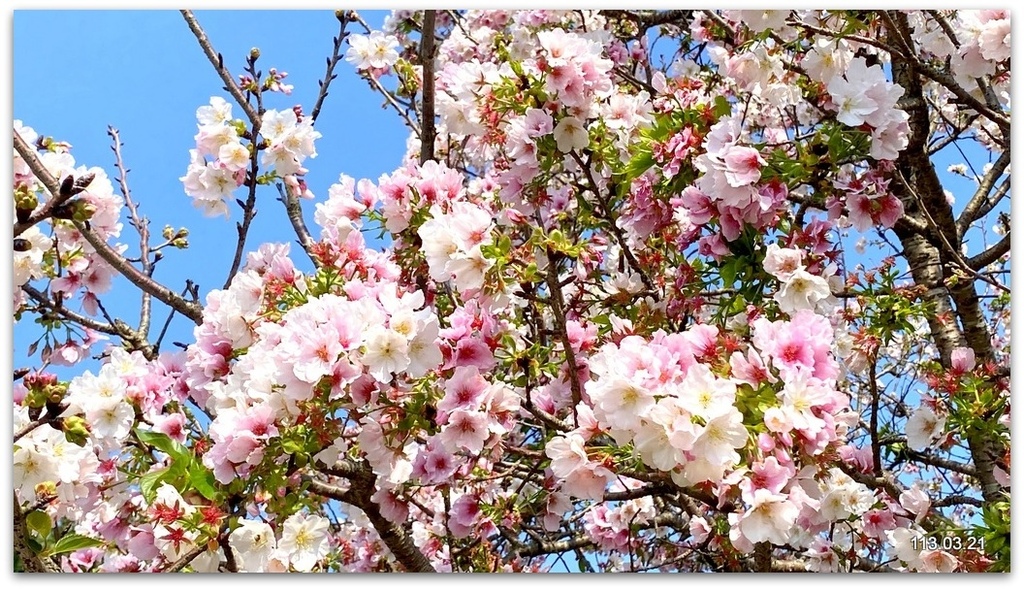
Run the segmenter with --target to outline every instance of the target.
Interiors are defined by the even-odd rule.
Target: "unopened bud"
[[[62,431],[76,439],[86,439],[90,434],[86,420],[83,416],[73,415],[62,419],[61,426]]]
[[[73,184],[72,194],[77,194],[83,191],[91,184],[95,177],[95,172],[88,172],[77,178]]]
[[[255,47],[254,47],[252,48],[251,48],[249,56],[250,56],[250,60],[254,61],[258,59],[260,56],[260,52],[259,48]]]
[[[75,180],[73,175],[69,175],[63,178],[61,183],[59,192],[61,196],[71,196],[74,185]]]
[[[184,238],[177,238],[171,241],[171,245],[176,248],[183,249],[187,249],[189,245],[188,239]]]
[[[84,199],[77,199],[74,204],[74,209],[72,219],[76,221],[82,222],[89,221],[95,213],[97,209],[96,206]]]
[[[32,213],[38,205],[38,200],[34,192],[24,189],[20,189],[15,192],[15,200],[16,216],[19,222],[23,223],[27,222]]]
[[[162,235],[165,240],[171,240],[174,235],[174,229],[169,225],[165,225],[162,231]]]

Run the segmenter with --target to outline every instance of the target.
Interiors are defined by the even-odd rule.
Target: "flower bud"
[[[34,192],[30,191],[27,187],[20,186],[15,189],[14,195],[15,209],[15,215],[18,223],[27,223],[38,204],[38,200]]]
[[[73,442],[84,442],[90,434],[86,419],[82,416],[75,415],[64,418],[61,423],[61,430],[68,435]]]
[[[84,199],[79,199],[74,202],[72,217],[74,221],[82,222],[89,221],[95,213],[97,209],[96,206]]]
[[[260,56],[260,52],[259,48],[255,47],[251,48],[249,56],[251,61],[253,61],[257,60]]]

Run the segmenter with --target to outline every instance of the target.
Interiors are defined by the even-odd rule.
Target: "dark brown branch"
[[[191,549],[176,561],[156,570],[156,572],[179,572],[191,563],[195,559],[207,549],[206,544],[198,544]]]
[[[563,295],[557,267],[557,254],[549,248],[548,253],[547,281],[551,302],[551,309],[554,316],[555,327],[566,356],[567,372],[572,398],[572,411],[575,425],[578,426],[577,406],[582,400],[582,387],[580,383],[578,367],[567,330]]]
[[[290,190],[281,183],[276,184],[280,196],[280,200],[284,206],[289,220],[297,237],[298,242],[315,266],[320,267],[319,259],[314,255],[313,248],[316,242],[311,235],[303,217],[301,202],[298,196],[292,194]]]
[[[370,498],[377,477],[367,470],[362,470],[353,476],[354,480],[349,490],[344,490],[317,480],[306,475],[302,480],[308,483],[310,491],[319,495],[353,505],[362,510],[366,515],[383,542],[406,570],[412,572],[432,572],[436,571],[405,530],[383,517],[378,507]]]
[[[990,201],[989,196],[998,179],[1002,176],[1010,162],[1011,158],[1010,151],[1006,149],[993,164],[991,168],[980,181],[977,189],[971,199],[965,206],[956,223],[958,237],[962,238],[972,223],[984,215],[983,211],[986,203]]]
[[[181,14],[209,60],[224,83],[226,89],[245,113],[251,124],[258,124],[260,120],[259,115],[246,99],[242,91],[227,68],[224,66],[222,57],[214,49],[209,39],[196,19],[191,10],[180,10]]]
[[[960,494],[954,494],[936,500],[930,505],[935,508],[942,508],[952,506],[968,504],[977,507],[983,507],[985,504],[984,500]]]
[[[347,36],[346,30],[347,26],[350,21],[350,12],[339,10],[334,13],[336,17],[340,22],[340,29],[338,34],[333,40],[332,54],[327,60],[326,72],[324,78],[319,85],[319,92],[310,115],[312,121],[315,122],[320,112],[325,99],[328,95],[328,89],[330,84],[338,76],[332,72],[341,58],[341,47],[342,43]]]
[[[906,455],[909,460],[929,465],[935,467],[949,470],[973,477],[977,477],[977,471],[973,465],[963,463],[928,453],[911,449],[906,449]],[[905,438],[898,436],[898,441],[905,442]]]
[[[61,572],[60,568],[50,559],[38,555],[27,545],[27,526],[25,520],[25,514],[18,500],[17,493],[12,490],[13,498],[13,523],[14,549],[21,559],[25,572],[36,573],[57,573]]]
[[[15,128],[13,132],[13,144],[14,148],[26,163],[35,176],[44,186],[51,196],[43,206],[38,208],[23,222],[15,222],[13,230],[13,237],[17,237],[29,228],[50,217],[54,209],[67,201],[73,194],[62,192],[56,178],[52,176],[39,159],[34,148],[28,145]]]
[[[602,10],[600,14],[604,16],[633,21],[642,31],[651,27],[671,24],[682,27],[686,27],[693,14],[693,10],[667,10],[663,11],[655,10]]]
[[[598,185],[588,162],[584,161],[574,150],[569,153],[584,172],[591,190],[601,207],[601,216],[608,224],[610,230],[614,235],[622,253],[630,267],[637,272],[648,291],[656,292],[654,283],[640,265],[628,245],[622,230],[613,219],[608,202],[599,191]]]
[[[961,44],[948,20],[937,10],[927,10],[926,12],[938,23],[940,27],[955,47],[959,48]]]
[[[224,283],[223,289],[228,289],[233,279],[239,270],[244,252],[250,225],[257,212],[255,207],[256,203],[257,179],[259,169],[258,160],[259,149],[255,147],[256,141],[260,128],[260,123],[258,119],[252,126],[251,134],[254,144],[251,156],[247,179],[249,186],[248,196],[243,206],[243,220],[236,224],[237,232],[237,238],[236,247],[231,266]]]
[[[26,283],[21,288],[30,298],[40,305],[60,315],[67,320],[81,326],[102,333],[121,337],[121,333],[116,329],[114,325],[102,322],[70,310],[63,306],[56,303],[45,294]]]
[[[973,270],[978,271],[991,264],[1010,251],[1010,246],[1011,234],[1007,233],[1001,240],[991,247],[975,256],[966,260],[966,264]]]
[[[420,137],[421,143],[420,160],[421,164],[434,159],[435,123],[435,81],[434,68],[435,60],[434,55],[436,10],[424,10],[423,25],[421,32],[420,57],[422,68],[422,82],[421,133]]]
[[[13,435],[13,442],[16,443],[22,438],[41,426],[45,424],[52,424],[56,421],[60,421],[58,417],[49,415],[37,419],[26,424]]]
[[[527,544],[519,543],[519,549],[516,550],[516,554],[521,558],[527,559],[544,555],[562,553],[578,549],[586,549],[594,546],[594,541],[583,535],[579,535],[565,540],[555,541],[545,541],[541,540]]]
[[[872,353],[869,362],[869,377],[868,382],[871,395],[870,422],[871,449],[872,453],[873,470],[876,477],[882,477],[881,452],[881,446],[879,438],[878,421],[880,397],[877,385],[876,365],[877,361],[877,353]]]

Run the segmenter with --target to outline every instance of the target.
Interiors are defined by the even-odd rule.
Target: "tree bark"
[[[915,283],[928,289],[923,296],[934,312],[928,317],[929,328],[944,367],[949,368],[953,348],[965,346],[972,348],[980,362],[993,358],[991,337],[979,304],[974,279],[956,275],[957,261],[953,259],[962,246],[952,209],[946,200],[943,188],[926,148],[930,128],[928,107],[924,97],[923,85],[913,61],[894,55],[892,59],[893,81],[903,87],[905,92],[902,100],[909,115],[910,134],[908,147],[901,154],[895,165],[901,177],[890,185],[903,204],[908,215],[928,223],[928,231],[919,234],[897,226],[894,230],[902,245]],[[993,433],[970,431],[965,434],[984,497],[989,503],[1001,499],[1001,486],[995,479],[994,470],[1003,454],[1004,443]],[[889,33],[904,42],[912,38],[905,14],[898,11],[890,15],[894,24],[903,32],[893,31]]]

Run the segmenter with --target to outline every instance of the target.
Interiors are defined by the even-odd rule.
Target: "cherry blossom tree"
[[[130,193],[118,132],[111,128],[115,168],[76,162],[67,144],[15,120],[13,162],[15,331],[39,331],[31,367],[15,370],[13,463],[15,568],[24,571],[965,571],[1009,569],[1010,20],[1008,11],[395,10],[378,31],[352,11],[337,12],[339,31],[314,103],[278,111],[264,107],[264,96],[294,90],[255,48],[235,74],[190,11],[181,14],[225,86],[196,111],[195,148],[182,156],[181,196],[218,224],[237,223],[233,263],[221,290],[159,283],[153,270],[162,257],[188,259],[187,230],[168,227],[158,238]],[[337,75],[359,76],[410,129],[405,158],[377,180],[341,176],[330,188],[306,185],[318,146],[343,134],[317,123]],[[251,244],[247,237],[257,206],[295,229],[292,243]],[[118,276],[141,294],[142,316],[134,323],[101,304]],[[192,342],[168,347],[154,313],[194,325]],[[949,189],[957,174],[974,185],[973,192]],[[77,367],[75,378],[60,380],[53,366]]]

